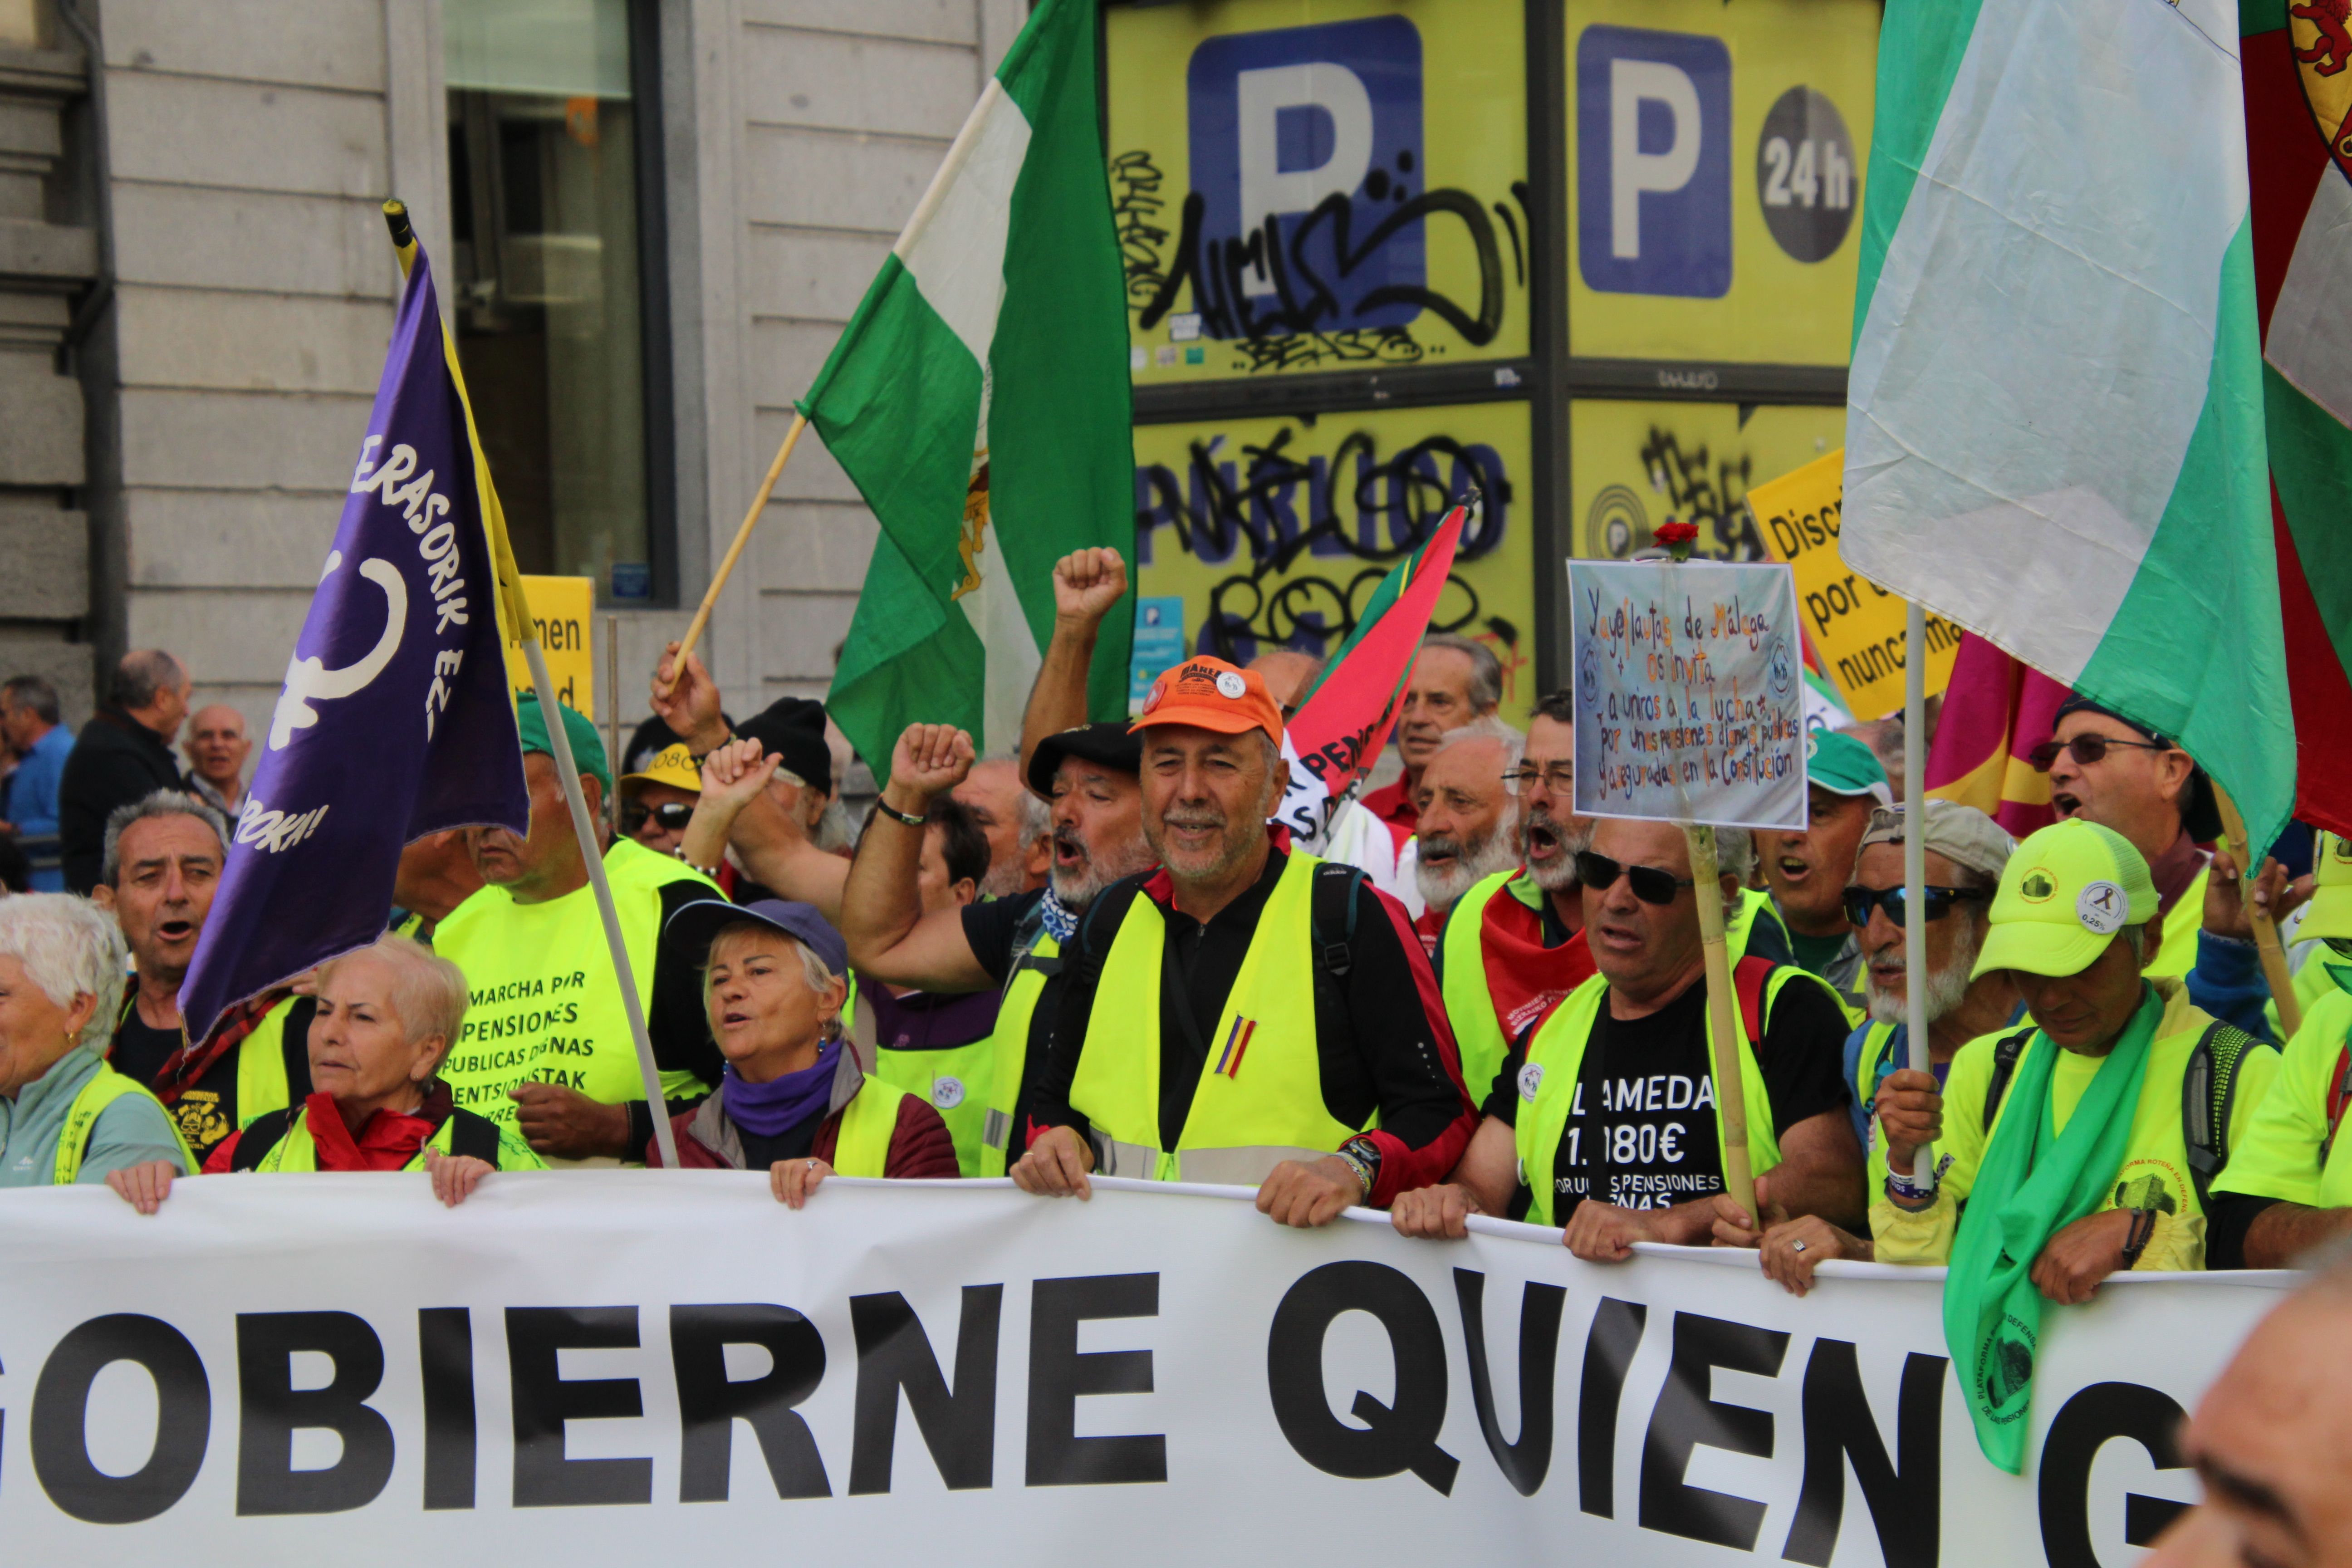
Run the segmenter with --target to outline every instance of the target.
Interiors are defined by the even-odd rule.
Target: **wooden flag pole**
[[[626,771],[622,758],[620,742],[618,627],[618,616],[608,615],[605,618],[605,628],[608,700],[607,753],[615,783],[612,796],[606,803],[606,816],[614,832],[619,831],[620,815],[618,782],[621,774]]]
[[[2302,1026],[2302,1011],[2273,916],[2252,900],[2259,866],[2252,852],[2247,829],[2238,807],[2227,791],[2214,779],[2212,785],[2223,824],[2226,847],[2240,868],[2240,894],[2252,926],[2263,972],[2277,1009],[2283,1037],[2291,1038]]]
[[[670,679],[660,688],[665,698],[683,677],[686,662],[704,631],[719,596],[751,536],[793,451],[807,424],[806,416],[797,412],[693,618],[672,661]]]
[[[1927,1005],[1928,970],[1925,906],[1926,726],[1925,722],[1926,611],[1916,598],[1908,603],[1906,620],[1904,820],[1907,1068],[1915,1071],[1933,1071]],[[1933,1186],[1936,1170],[1934,1145],[1927,1142],[1917,1148],[1913,1178],[1921,1186]]]
[[[1763,1228],[1764,1221],[1756,1205],[1748,1142],[1747,1116],[1736,1022],[1736,1003],[1727,950],[1714,827],[1705,824],[1684,824],[1702,937],[1716,1085],[1716,1110],[1722,1131],[1725,1183],[1727,1194]]]

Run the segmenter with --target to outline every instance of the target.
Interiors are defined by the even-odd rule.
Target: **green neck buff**
[[[2039,1030],[2028,1044],[2005,1098],[2007,1112],[1991,1133],[1953,1246],[1944,1300],[1945,1332],[1966,1394],[1980,1448],[1990,1461],[2012,1474],[2022,1474],[2033,1368],[2044,1301],[2028,1272],[2053,1234],[2098,1208],[2124,1156],[2163,1004],[2144,983],[2141,1003],[2071,1115],[2063,1134],[2055,1131],[2051,1086],[2059,1047]]]

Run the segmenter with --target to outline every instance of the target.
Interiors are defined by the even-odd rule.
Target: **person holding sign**
[[[2032,1017],[2031,1026],[1971,1041],[1958,1053],[1940,1093],[1931,1075],[1906,1068],[1888,1077],[1877,1098],[1888,1171],[1870,1217],[1878,1262],[1948,1265],[1946,1330],[1986,1455],[2013,1472],[2021,1465],[2025,1411],[2042,1300],[2077,1306],[2117,1269],[2193,1270],[2206,1266],[2209,1184],[2240,1147],[2279,1067],[2278,1052],[2195,1008],[2179,980],[2147,977],[2161,927],[2157,890],[2140,853],[2117,832],[2081,820],[2057,823],[2024,839],[2003,871],[1974,975],[2010,971]],[[1914,1184],[1916,1150],[1932,1142],[1943,1158],[1932,1190]]]
[[[1812,735],[1808,755],[1809,808],[1806,826],[1793,830],[1759,830],[1758,846],[1763,874],[1799,965],[1824,980],[1838,994],[1852,1027],[1865,1015],[1861,931],[1847,920],[1844,905],[1845,884],[1874,808],[1892,806],[1892,795],[1884,767],[1867,745],[1849,734],[1831,732]]]
[[[1684,831],[1673,824],[1604,818],[1578,862],[1587,936],[1598,971],[1517,1045],[1486,1089],[1484,1121],[1446,1184],[1402,1194],[1392,1209],[1393,1226],[1405,1236],[1461,1237],[1469,1213],[1565,1226],[1564,1244],[1587,1261],[1623,1261],[1634,1242],[1755,1244],[1751,1218],[1727,1196],[1717,1100],[1697,897],[1716,897],[1736,910],[1750,840],[1742,829],[1717,829],[1719,886],[1695,888]],[[1845,1018],[1828,986],[1801,969],[1748,956],[1735,966],[1743,1102],[1759,1204],[1857,1226],[1864,1211],[1861,1157],[1835,1063]]]
[[[1089,1174],[1258,1185],[1258,1208],[1286,1225],[1323,1226],[1355,1204],[1379,1205],[1451,1169],[1475,1126],[1428,963],[1400,905],[1364,885],[1360,872],[1277,846],[1266,822],[1286,788],[1280,712],[1260,676],[1202,656],[1165,671],[1150,689],[1140,719],[1143,830],[1163,869],[1114,884],[1093,901],[1063,952],[1065,993],[1034,1114],[1042,1127],[1010,1173],[1024,1190],[1045,1195],[1089,1195]]]
[[[2309,1004],[2302,1026],[2285,1045],[2276,1081],[2260,1101],[2247,1134],[2227,1171],[2215,1183],[2212,1247],[2217,1258],[2250,1268],[2284,1268],[2315,1247],[2352,1231],[2352,1156],[2345,1156],[2337,1136],[2352,1097],[2352,842],[2323,831],[2315,847],[2315,889],[2296,935],[2324,942],[2305,966],[2326,975],[2328,987]]]

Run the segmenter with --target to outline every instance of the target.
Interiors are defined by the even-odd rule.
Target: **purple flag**
[[[179,998],[193,1040],[203,1040],[225,1010],[331,957],[373,942],[384,929],[403,847],[431,831],[479,823],[528,831],[528,803],[504,656],[490,528],[499,526],[421,247],[415,251],[353,479],[228,849],[226,871]]]

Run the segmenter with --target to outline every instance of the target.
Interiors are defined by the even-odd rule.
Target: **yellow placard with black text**
[[[593,617],[595,581],[591,577],[524,575],[520,579],[529,603],[555,698],[561,703],[592,719],[595,714],[591,628]],[[520,648],[509,647],[506,656],[510,685],[519,696],[533,689],[529,665]]]
[[[1869,721],[1896,711],[1904,705],[1907,602],[1844,566],[1839,551],[1843,461],[1842,447],[1784,476],[1748,489],[1748,504],[1771,556],[1792,566],[1801,625],[1829,678],[1857,720]],[[1927,617],[1926,694],[1940,693],[1950,682],[1961,628],[1932,612]]]

